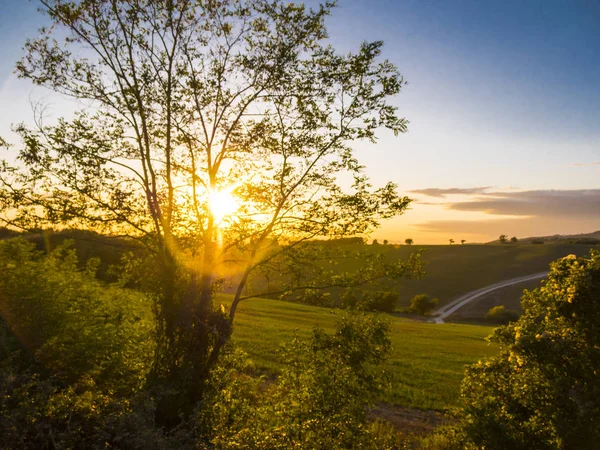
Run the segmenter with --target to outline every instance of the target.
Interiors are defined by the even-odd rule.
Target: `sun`
[[[240,206],[238,201],[234,195],[233,197],[232,192],[216,190],[210,193],[209,198],[209,207],[216,223],[222,222],[224,218],[230,216],[238,210]]]

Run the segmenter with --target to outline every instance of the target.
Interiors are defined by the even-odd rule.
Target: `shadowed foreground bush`
[[[103,285],[94,278],[95,265],[92,260],[84,271],[79,269],[74,251],[61,247],[47,256],[33,250],[33,244],[22,240],[0,242],[0,308],[2,329],[0,352],[0,432],[5,448],[29,448],[78,447],[80,442],[98,439],[110,439],[109,429],[130,410],[130,401],[143,389],[153,356],[153,343],[151,337],[153,326],[149,305],[143,297],[126,290]]]

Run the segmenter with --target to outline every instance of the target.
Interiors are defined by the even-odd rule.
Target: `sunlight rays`
[[[234,214],[241,206],[239,201],[229,190],[214,190],[209,195],[209,207],[214,219],[217,224],[221,223],[224,219]]]

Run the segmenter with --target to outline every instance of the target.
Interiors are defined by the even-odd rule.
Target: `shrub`
[[[410,307],[408,310],[409,312],[421,315],[425,315],[427,314],[436,308],[439,302],[438,298],[432,298],[426,294],[416,294],[411,301]]]
[[[203,445],[219,449],[239,448],[268,449],[310,448],[314,449],[383,448],[381,440],[389,440],[389,435],[367,424],[365,406],[372,403],[381,390],[381,372],[378,368],[390,350],[389,323],[377,317],[369,316],[345,315],[338,324],[334,333],[329,335],[320,329],[315,329],[309,342],[295,340],[282,351],[287,364],[280,376],[270,384],[260,386],[244,369],[244,357],[238,353],[229,353],[211,381],[213,389],[205,402],[212,409],[199,409],[197,419],[198,435],[203,436]]]
[[[485,319],[493,323],[500,324],[507,324],[514,321],[518,320],[519,316],[520,315],[518,311],[505,309],[504,305],[500,305],[491,308],[485,315]]]
[[[395,311],[399,296],[395,291],[378,291],[370,292],[368,291],[363,294],[361,309],[368,311],[378,311],[391,313]]]
[[[501,344],[503,349],[498,356],[478,363],[468,369],[462,387],[462,395],[465,405],[458,433],[457,448],[515,449],[596,449],[600,440],[600,378],[598,371],[600,356],[600,252],[593,250],[588,258],[566,257],[553,263],[547,280],[542,287],[524,294],[522,301],[524,312],[516,322],[496,329],[490,339]]]

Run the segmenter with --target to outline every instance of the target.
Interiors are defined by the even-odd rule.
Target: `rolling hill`
[[[441,306],[464,293],[501,281],[547,270],[552,261],[570,254],[580,255],[587,254],[594,245],[557,242],[542,245],[528,244],[498,244],[444,245],[418,246],[425,251],[422,258],[425,265],[426,275],[421,279],[390,281],[383,283],[385,289],[397,291],[400,296],[399,307],[408,306],[413,296],[421,292],[439,298]],[[381,253],[390,261],[405,259],[414,251],[416,246],[369,245],[370,251]],[[359,261],[347,262],[346,269],[358,267]]]

